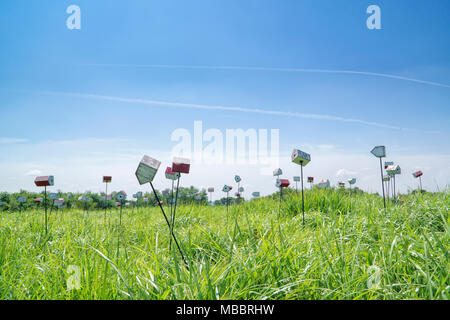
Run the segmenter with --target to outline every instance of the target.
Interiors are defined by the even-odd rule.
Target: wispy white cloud
[[[226,111],[262,114],[266,115],[308,119],[344,122],[353,123],[388,129],[421,132],[426,132],[424,131],[415,129],[400,127],[388,124],[358,119],[341,117],[332,115],[293,112],[274,110],[270,109],[237,107],[214,105],[210,105],[186,103],[175,102],[122,97],[92,94],[65,92],[40,91],[33,93],[63,96],[86,99],[90,99],[108,101],[149,105],[153,105],[167,107],[209,110],[222,111]],[[429,133],[435,133],[438,131],[426,131]],[[19,92],[24,90],[15,90]]]
[[[223,70],[237,70],[279,72],[302,73],[322,73],[337,74],[360,75],[374,77],[378,77],[413,82],[428,85],[439,87],[450,88],[450,85],[436,82],[407,77],[391,74],[373,72],[350,70],[317,69],[297,68],[287,68],[265,67],[256,67],[234,66],[199,66],[177,65],[166,65],[144,64],[85,64],[82,66],[103,67],[124,67],[147,68],[161,68],[184,69],[200,69]]]

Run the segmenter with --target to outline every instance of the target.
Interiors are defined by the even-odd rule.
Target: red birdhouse
[[[185,158],[181,158],[175,157],[173,160],[172,167],[172,171],[182,173],[189,174],[190,168],[190,160]]]
[[[35,181],[34,181],[36,186],[40,187],[53,186],[54,184],[54,177],[52,176],[39,176],[41,177],[36,177]]]
[[[112,179],[112,177],[110,176],[103,176],[103,183],[111,183]]]
[[[170,180],[176,180],[180,177],[180,173],[178,172],[174,172],[171,167],[167,167],[165,173],[166,178]]]
[[[423,172],[422,171],[418,171],[414,173],[413,172],[413,176],[416,178],[417,178],[423,175]]]
[[[290,183],[288,179],[277,179],[276,186],[280,188],[285,188],[289,187]]]
[[[314,181],[314,177],[308,177],[307,179],[308,183],[313,183]]]

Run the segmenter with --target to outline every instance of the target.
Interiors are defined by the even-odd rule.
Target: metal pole
[[[47,198],[46,185],[44,189],[45,198],[44,202],[45,210],[45,232],[47,236]]]
[[[396,175],[394,175],[394,199],[396,196]]]
[[[171,198],[170,203],[170,217],[172,217],[173,213],[173,204],[174,188],[174,180],[172,180]]]
[[[120,226],[121,224],[122,216],[122,212],[123,202],[121,202],[120,209]]]
[[[383,182],[386,186],[387,192],[387,196],[389,201],[390,195],[390,186],[389,188],[390,184],[390,178],[389,181]]]
[[[177,187],[175,201],[174,209],[172,214],[172,218],[170,226],[171,230],[171,233],[173,233],[174,227],[175,219],[177,204],[179,188],[179,184],[181,176],[181,173],[177,181]],[[171,248],[172,239],[171,237],[170,242],[170,246]]]
[[[421,176],[419,177],[420,185],[420,191],[422,195],[422,185]]]
[[[152,182],[150,182],[151,187],[153,191],[155,197],[163,214],[165,219],[168,226],[171,231],[171,234],[180,253],[185,264],[188,270],[189,270],[189,266],[185,258],[179,245],[175,235],[172,228],[171,230],[171,226],[171,225],[166,215],[155,190],[153,186]]]
[[[228,213],[229,199],[229,192],[227,192],[227,196],[226,200],[227,206],[227,219],[228,217]]]
[[[301,168],[301,180],[302,196],[302,210],[303,216],[302,221],[303,219],[303,225],[305,224],[304,215],[304,194],[303,177],[303,161],[300,162]]]
[[[394,182],[394,176],[392,175],[390,175],[391,179],[390,178],[391,187],[390,185],[391,192],[391,196],[393,200],[395,196],[394,191],[395,193]]]
[[[380,156],[379,160],[380,158],[380,163],[381,177],[382,185],[383,197],[384,203],[385,213],[387,212],[386,205],[385,192],[383,178],[383,172],[382,159]]]
[[[106,181],[105,185],[106,184],[105,201],[105,216],[104,214],[105,224],[106,222],[107,206],[107,187],[108,183]]]
[[[240,194],[240,182],[238,182],[238,187],[237,192],[239,196]],[[236,200],[239,204],[240,202],[240,198],[237,198]]]
[[[280,216],[281,207],[282,199],[282,189],[280,186],[280,193],[279,206],[278,219]]]

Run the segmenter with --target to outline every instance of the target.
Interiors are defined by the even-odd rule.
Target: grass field
[[[226,207],[182,206],[177,212],[175,232],[190,266],[188,271],[174,246],[170,251],[168,228],[159,208],[124,209],[120,227],[118,209],[108,210],[106,221],[103,211],[84,213],[80,210],[53,211],[49,218],[49,234],[45,237],[43,211],[0,213],[0,299],[446,299],[450,298],[449,269],[449,192],[401,196],[403,204],[389,204],[388,213],[384,212],[382,199],[375,195],[351,194],[346,190],[315,190],[306,192],[306,214],[303,226],[299,198],[293,193],[284,195],[281,216],[278,215],[278,201],[266,198],[231,206],[227,215]],[[80,272],[79,289],[68,290],[68,282],[73,283],[77,267]]]

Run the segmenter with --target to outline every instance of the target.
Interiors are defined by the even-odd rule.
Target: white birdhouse
[[[279,176],[283,174],[282,169],[280,168],[278,168],[273,171],[273,176]]]
[[[161,163],[161,162],[146,155],[145,155],[140,162],[135,174],[140,184],[142,185],[146,183],[152,182],[158,170]]]
[[[310,154],[304,152],[297,149],[294,149],[291,157],[292,162],[298,164],[302,166],[306,166],[311,160],[311,158]]]
[[[399,165],[391,165],[386,168],[386,172],[391,175],[397,175],[401,174],[401,169]]]
[[[384,163],[384,167],[386,170],[388,166],[394,165],[394,162],[390,161],[385,161]]]

